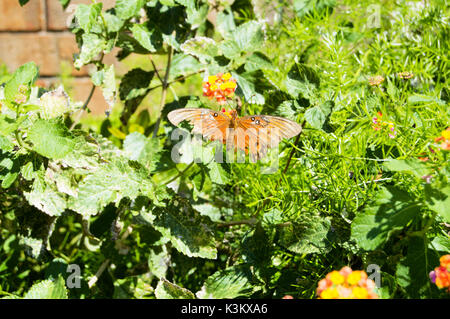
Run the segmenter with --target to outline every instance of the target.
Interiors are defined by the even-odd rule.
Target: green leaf
[[[217,14],[216,23],[216,30],[221,34],[224,39],[231,39],[233,35],[233,33],[236,28],[236,27],[233,15],[229,10],[226,10],[222,11]]]
[[[205,282],[200,291],[196,292],[196,296],[201,299],[227,299],[250,296],[253,291],[253,286],[251,282],[252,275],[247,264],[242,264],[229,267],[223,270],[218,271],[209,277]]]
[[[62,276],[59,276],[57,280],[53,281],[54,280],[44,280],[40,282],[33,285],[28,292],[24,295],[24,299],[68,299],[68,295],[64,280]]]
[[[190,24],[192,31],[200,27],[206,20],[209,9],[209,5],[202,5],[198,7],[200,8],[196,8],[196,6],[189,7],[186,9],[186,13],[187,17],[186,22]]]
[[[80,52],[73,65],[78,69],[85,65],[89,63],[101,53],[106,47],[106,43],[104,39],[100,38],[97,34],[89,33],[84,33],[82,36],[82,44]]]
[[[155,290],[155,295],[157,299],[195,299],[195,295],[190,291],[187,289],[178,286],[170,282],[163,278],[161,278]]]
[[[151,137],[147,138],[142,134],[138,132],[134,132],[126,136],[123,146],[124,155],[130,159],[139,162],[151,172],[154,171],[161,157],[160,153],[162,150],[158,139],[152,138]]]
[[[102,9],[102,3],[96,3],[89,5],[83,4],[79,4],[76,9],[75,16],[81,28],[87,33],[91,32],[92,26],[96,24],[98,18],[101,13]]]
[[[139,68],[136,68],[131,70],[123,76],[120,85],[119,89],[120,99],[125,101],[128,100],[132,100],[142,96],[145,96],[148,92],[150,83],[154,75],[154,71],[148,72],[143,70]]]
[[[280,244],[293,252],[298,254],[321,253],[326,253],[331,249],[330,244],[331,243],[330,234],[331,223],[329,219],[314,215],[307,215],[305,214],[298,220],[287,226],[280,229]]]
[[[53,182],[48,180],[47,175],[46,177],[42,171],[37,173],[30,191],[28,192],[24,192],[24,197],[26,198],[30,205],[34,206],[43,212],[50,216],[60,216],[65,210],[67,206],[65,195],[59,192],[56,186]]]
[[[234,40],[237,44],[241,51],[246,52],[251,52],[260,49],[264,41],[264,34],[262,30],[263,26],[262,24],[256,21],[249,21],[242,24],[233,32]]]
[[[62,158],[74,150],[75,142],[73,136],[67,128],[61,121],[56,119],[48,120],[39,119],[33,124],[28,133],[27,141],[29,141],[33,144],[32,149],[43,156],[54,159],[60,159]]]
[[[288,73],[287,77],[285,81],[285,85],[288,93],[295,97],[304,97],[310,100],[314,95],[315,91],[316,91],[320,84],[320,80],[316,72],[311,68],[303,64],[299,63],[295,63],[291,68]]]
[[[34,83],[38,76],[39,69],[34,62],[28,62],[17,69],[12,76],[8,82],[6,82],[4,90],[4,94],[7,101],[14,102],[18,94],[20,94],[19,89],[21,85],[28,87]],[[29,94],[29,90],[24,93],[28,99]]]
[[[115,15],[108,12],[104,12],[103,15],[103,16],[105,20],[106,26],[108,33],[113,33],[117,32],[121,30],[124,24],[124,21]]]
[[[130,162],[123,158],[117,157],[110,162],[102,165],[93,173],[85,177],[79,185],[77,196],[70,198],[69,207],[83,216],[87,216],[94,215],[101,211],[110,203],[114,203],[118,204],[122,198],[136,199],[140,194],[154,199],[154,190],[152,182],[148,178],[148,171],[136,163]]]
[[[145,5],[145,0],[117,0],[116,3],[115,8],[117,16],[122,19],[125,20],[137,15],[142,7]]]
[[[446,253],[450,252],[450,238],[440,235],[435,236],[433,239],[429,244],[429,248],[432,249],[437,250],[437,251]]]
[[[116,279],[114,282],[114,294],[112,298],[117,299],[135,299],[154,298],[154,290],[151,284],[152,276],[147,273],[142,275],[134,276],[129,276],[122,279]]]
[[[103,81],[101,86],[103,94],[104,97],[110,108],[110,109],[114,106],[115,102],[116,93],[117,89],[116,85],[115,72],[114,66],[112,63],[111,65],[105,68],[104,70],[104,74]]]
[[[408,249],[406,256],[397,264],[396,277],[398,285],[399,285],[407,290],[409,296],[413,298],[422,298],[429,295],[431,283],[429,276],[429,272],[435,268],[433,267],[439,265],[438,257],[432,251],[428,250],[423,237],[411,237],[407,245]]]
[[[29,1],[30,0],[19,0],[20,7],[21,6],[22,6],[26,5]]]
[[[213,62],[215,56],[219,55],[219,48],[217,44],[213,39],[205,37],[200,37],[198,36],[188,40],[181,45],[181,49],[185,54],[189,54],[199,58],[200,62],[205,64]]]
[[[257,92],[256,91],[256,87],[254,79],[250,73],[245,73],[240,75],[232,71],[232,75],[237,81],[238,86],[236,93],[242,95],[247,103],[262,105],[265,103],[265,99],[263,95]]]
[[[426,165],[426,164],[422,162],[417,159],[408,159],[402,160],[392,159],[387,161],[382,164],[386,169],[390,171],[403,172],[408,172],[413,174],[419,178],[430,173],[430,169]]]
[[[409,194],[403,191],[393,187],[382,187],[377,193],[373,202],[368,205],[362,212],[358,212],[352,223],[351,232],[351,238],[356,241],[359,246],[366,250],[373,250],[379,248],[388,238],[393,231],[401,229],[407,225],[419,212],[419,206]]]
[[[200,63],[192,56],[180,53],[181,54],[175,54],[172,60],[170,69],[169,78],[172,80],[180,76],[184,76],[190,74],[200,71],[204,66]]]
[[[436,103],[443,106],[447,103],[446,102],[442,100],[435,97],[422,95],[410,95],[408,98],[408,104],[414,105],[424,103]]]
[[[201,215],[193,209],[190,203],[186,200],[173,194],[170,199],[165,201],[165,207],[154,207],[151,211],[146,212],[145,208],[147,204],[143,204],[142,209],[138,210],[144,220],[149,223],[165,237],[170,239],[173,246],[182,253],[190,257],[198,257],[212,259],[216,259],[217,255],[217,250],[215,246],[215,242],[211,227],[212,227],[211,221],[206,217]]]
[[[320,105],[317,105],[311,108],[307,109],[304,115],[304,117],[309,124],[313,127],[317,129],[323,129],[324,126],[331,113],[333,107],[333,103],[332,101],[328,101]]]
[[[167,272],[168,267],[170,260],[170,255],[169,255],[165,245],[159,246],[154,247],[150,252],[148,260],[148,264],[150,272],[158,278],[161,279],[165,277]]]
[[[224,169],[223,164],[217,163],[216,161],[212,161],[207,165],[208,171],[208,176],[210,177],[211,181],[217,184],[225,185],[226,184],[230,181],[229,173]]]
[[[245,69],[248,72],[255,71],[261,69],[273,70],[277,69],[275,67],[267,56],[260,52],[254,52],[253,54],[246,58]]]
[[[153,44],[152,41],[152,35],[154,31],[155,30],[149,30],[146,25],[140,24],[133,24],[133,25],[130,30],[131,30],[133,37],[137,40],[139,44],[150,52],[156,52],[157,50]]]
[[[18,172],[9,172],[3,177],[1,185],[2,188],[9,188],[14,182],[17,178],[18,176]]]
[[[441,188],[437,188],[433,187],[429,184],[425,184],[425,193],[426,203],[429,208],[437,213],[448,223],[450,223],[450,185]]]
[[[0,135],[0,150],[2,150],[6,152],[10,152],[14,149],[14,145],[7,137]]]

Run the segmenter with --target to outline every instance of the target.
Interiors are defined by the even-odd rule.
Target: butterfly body
[[[299,134],[302,128],[299,124],[290,120],[281,117],[265,115],[255,115],[238,117],[236,111],[222,112],[208,109],[194,108],[185,108],[172,111],[168,114],[168,118],[171,123],[176,125],[185,120],[194,125],[193,133],[200,134],[210,140],[218,140],[227,145],[227,149],[237,148],[242,150],[251,155],[251,159],[259,159],[265,156],[268,148],[277,146],[283,138],[290,138]]]

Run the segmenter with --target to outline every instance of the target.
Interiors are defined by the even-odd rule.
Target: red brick
[[[41,0],[33,0],[28,2],[25,6],[21,7],[18,0],[0,0],[0,31],[36,31],[41,30],[42,25],[41,24],[42,14],[41,7]]]
[[[69,6],[64,10],[60,4],[59,0],[47,0],[47,26],[48,30],[65,30],[70,24],[72,20],[71,17],[75,13],[76,5],[81,4],[89,4],[93,2],[90,0],[72,0]],[[104,3],[103,4],[103,11],[104,11],[115,6],[115,0],[105,0],[100,2]]]
[[[58,74],[60,70],[60,66],[58,54],[58,44],[56,40],[53,36],[29,33],[4,33],[0,35],[0,61],[6,64],[11,71],[15,70],[16,68],[25,63],[33,61],[40,67],[40,75],[53,75]]]

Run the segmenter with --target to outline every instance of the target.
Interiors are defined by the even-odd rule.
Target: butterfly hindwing
[[[280,117],[264,115],[253,115],[244,117],[237,119],[237,140],[244,140],[244,138],[238,134],[245,134],[245,149],[246,153],[250,153],[250,156],[255,159],[259,159],[265,156],[269,148],[277,146],[283,138],[290,138],[296,136],[301,132],[302,128],[299,124],[290,120]],[[242,148],[241,143],[237,143],[238,148]]]

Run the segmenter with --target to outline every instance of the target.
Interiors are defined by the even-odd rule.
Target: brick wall
[[[72,68],[68,70],[72,75],[70,92],[74,99],[83,101],[87,98],[92,85],[89,79],[89,65],[79,70],[73,68],[73,53],[79,52],[73,34],[67,30],[67,25],[70,21],[70,17],[74,12],[76,4],[85,3],[91,3],[91,0],[72,0],[70,5],[65,11],[58,0],[30,0],[25,6],[21,7],[18,0],[0,0],[0,63],[6,64],[9,70],[13,71],[18,67],[26,62],[33,61],[40,67],[40,73],[41,77],[38,82],[39,86],[51,87],[59,84],[64,67],[61,65],[66,65]],[[89,106],[93,113],[100,114],[108,107],[103,97],[100,89],[96,89]],[[114,57],[116,52],[113,52],[104,57],[104,62],[108,64],[114,63],[118,64]],[[104,10],[114,6],[115,0],[102,1]]]

